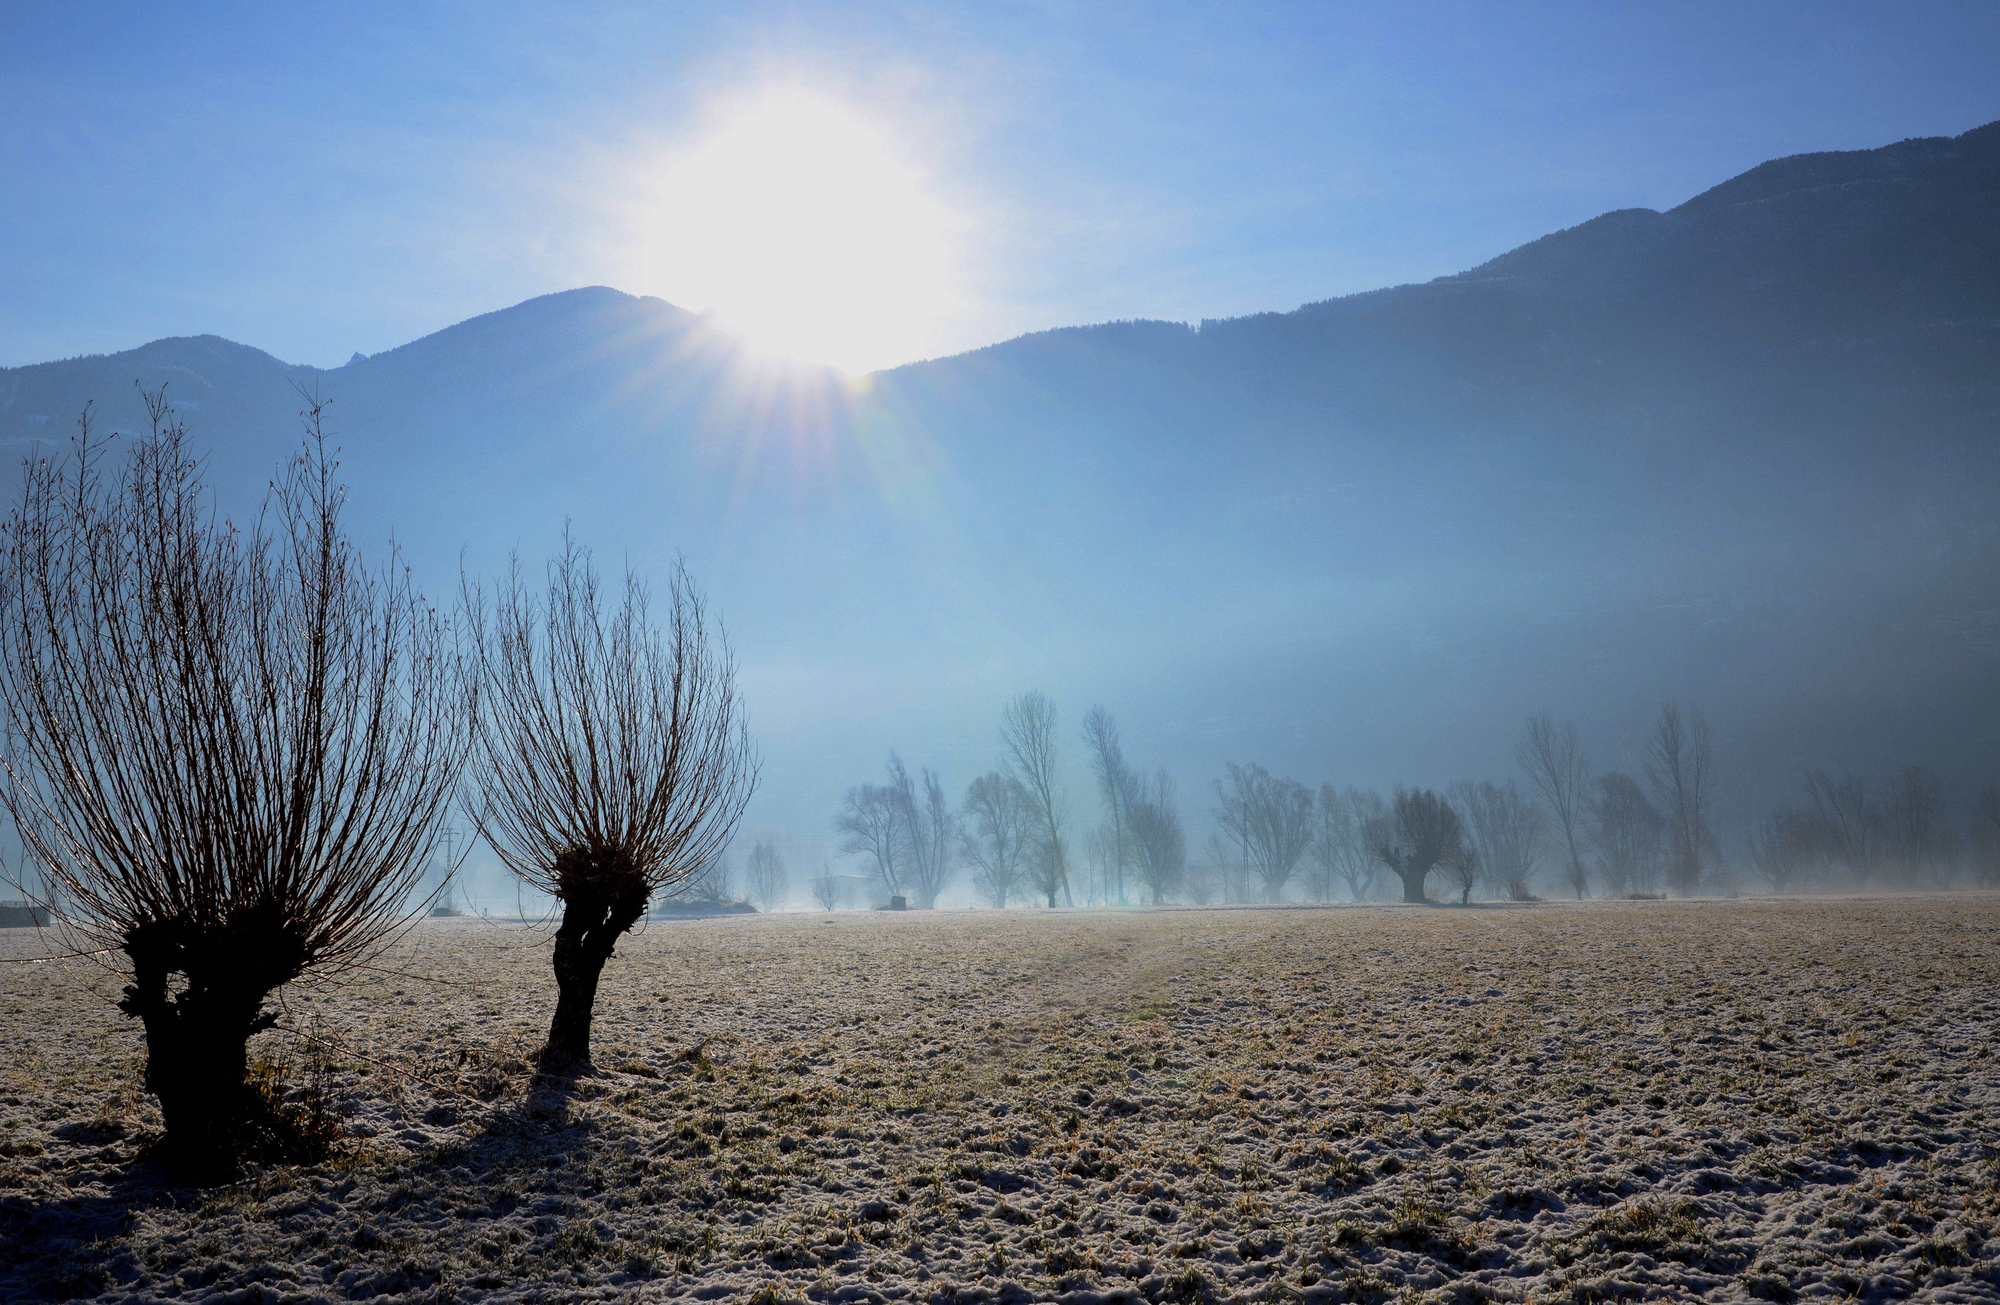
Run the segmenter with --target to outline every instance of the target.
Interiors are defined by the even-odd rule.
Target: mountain
[[[1543,707],[1578,719],[1602,765],[1638,768],[1647,718],[1668,695],[1706,705],[1721,741],[1733,830],[1812,763],[1873,773],[1919,760],[1945,771],[1958,793],[2000,773],[2000,152],[2000,122],[1960,136],[1767,162],[1668,211],[1613,211],[1450,277],[1230,321],[1114,323],[1047,332],[859,379],[754,354],[697,315],[601,287],[545,296],[333,370],[296,367],[213,336],[159,341],[126,353],[0,371],[0,437],[13,451],[58,437],[90,399],[106,427],[137,425],[135,386],[169,385],[227,498],[252,496],[295,437],[300,387],[326,397],[364,540],[393,534],[433,585],[545,553],[566,520],[609,561],[651,568],[682,552],[728,618],[768,758],[761,818],[822,830],[839,793],[898,746],[961,783],[989,765],[1000,703],[1039,684],[1074,714],[1099,700],[1120,715],[1136,762],[1174,769],[1197,817],[1223,760],[1255,760],[1304,779],[1382,784],[1504,774],[1521,717]]]

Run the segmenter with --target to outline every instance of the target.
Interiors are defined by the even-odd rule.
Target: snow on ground
[[[473,920],[426,921],[375,969],[286,996],[287,1023],[338,1044],[323,1074],[353,1141],[349,1153],[319,1168],[263,1169],[228,1187],[196,1191],[134,1158],[157,1119],[139,1088],[140,1033],[111,1008],[121,977],[91,960],[0,967],[0,1298],[213,1301],[378,1300],[1209,1300],[2000,1299],[1999,897],[1933,898],[1073,913],[802,914],[656,923],[620,948],[598,997],[596,1076],[537,1084],[525,1064],[553,1002],[546,932]],[[43,955],[48,941],[19,929],[0,934],[0,960]],[[309,1070],[300,1041],[269,1034],[255,1049]]]

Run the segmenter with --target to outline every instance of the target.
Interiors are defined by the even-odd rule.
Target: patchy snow
[[[427,920],[375,969],[286,995],[287,1023],[337,1043],[328,1085],[354,1140],[350,1154],[317,1169],[263,1169],[224,1189],[190,1190],[133,1157],[157,1119],[139,1088],[139,1031],[111,1008],[122,978],[102,960],[0,965],[0,1297],[132,1300],[1033,1300],[1870,1299],[1994,1300],[2000,1205],[2000,897],[1967,894],[1925,899],[1063,913],[786,914],[650,924],[610,962],[598,1001],[596,1074],[568,1084],[533,1082],[525,1061],[553,1004],[546,932],[470,919]],[[20,929],[0,934],[0,960],[38,956],[47,940]],[[271,1034],[255,1047],[306,1068],[299,1040]]]

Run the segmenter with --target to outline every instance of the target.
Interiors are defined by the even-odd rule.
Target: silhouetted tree
[[[1460,890],[1460,904],[1469,904],[1471,892],[1477,887],[1484,876],[1483,863],[1476,849],[1467,841],[1462,841],[1459,847],[1440,861],[1438,868],[1452,885]]]
[[[1277,902],[1314,836],[1315,795],[1296,781],[1274,778],[1260,766],[1228,764],[1228,782],[1216,781],[1220,804],[1214,812],[1217,820],[1243,847],[1246,867],[1260,880],[1265,901]]]
[[[1751,834],[1748,849],[1751,866],[1773,893],[1781,895],[1810,879],[1823,853],[1826,842],[1822,823],[1814,813],[1790,809],[1773,812],[1761,820]]]
[[[757,842],[747,860],[745,868],[746,890],[749,898],[760,910],[768,912],[783,904],[789,893],[789,881],[783,859],[772,842],[766,840]]]
[[[1882,810],[1869,800],[1863,780],[1853,775],[1837,780],[1821,768],[1805,772],[1805,785],[1821,823],[1820,836],[1826,840],[1827,854],[1834,863],[1842,867],[1855,887],[1863,887],[1877,873],[1885,854],[1887,827]]]
[[[1943,809],[1942,788],[1937,776],[1921,766],[1906,767],[1893,783],[1885,813],[1890,851],[1908,884],[1947,888],[1956,871],[1954,849],[1941,819]]]
[[[1002,744],[1003,769],[1019,784],[1027,799],[1034,829],[1033,855],[1028,862],[1028,876],[1035,889],[1044,895],[1050,909],[1057,905],[1057,893],[1069,893],[1068,849],[1066,836],[1067,806],[1059,780],[1056,740],[1057,713],[1054,704],[1039,691],[1029,691],[1008,705],[1003,715]]]
[[[811,888],[813,899],[823,910],[830,912],[836,909],[842,897],[841,883],[834,875],[829,865],[823,865],[822,870],[812,881]]]
[[[849,789],[842,809],[836,820],[836,830],[845,836],[840,847],[844,853],[865,855],[870,858],[876,878],[888,896],[903,895],[902,876],[908,827],[903,815],[901,796],[892,786],[863,784]]]
[[[1589,766],[1574,722],[1565,722],[1559,729],[1545,711],[1529,718],[1518,751],[1519,762],[1550,810],[1564,855],[1564,879],[1579,900],[1588,893],[1589,874],[1582,856],[1589,794]]]
[[[1388,807],[1380,793],[1351,787],[1339,794],[1330,784],[1322,786],[1318,796],[1313,854],[1327,867],[1332,877],[1345,884],[1353,901],[1365,901],[1381,867],[1364,834],[1370,820],[1387,819]]]
[[[675,886],[672,896],[680,901],[707,906],[724,906],[736,902],[733,869],[726,854],[718,849]]]
[[[903,827],[900,842],[906,857],[902,882],[918,909],[931,909],[953,872],[962,836],[937,774],[927,768],[923,773],[923,792],[921,797],[899,756],[891,752],[889,789],[895,794],[895,812]]]
[[[1211,834],[1204,846],[1202,859],[1188,863],[1183,878],[1183,889],[1189,901],[1196,905],[1206,905],[1213,901],[1222,890],[1222,883],[1228,872],[1228,853],[1218,836]]]
[[[1322,783],[1315,797],[1312,831],[1305,855],[1306,870],[1302,878],[1308,900],[1323,902],[1334,900],[1335,850],[1341,826],[1348,813],[1338,791],[1331,783]]]
[[[1390,816],[1370,818],[1366,836],[1378,859],[1402,881],[1405,903],[1423,903],[1429,900],[1425,892],[1427,875],[1442,862],[1462,854],[1462,829],[1458,817],[1447,801],[1431,790],[1407,790],[1397,786]]]
[[[1171,776],[1163,769],[1150,784],[1135,783],[1128,792],[1131,832],[1137,856],[1139,873],[1149,892],[1152,906],[1162,905],[1166,895],[1179,887],[1185,875],[1187,861],[1185,836],[1178,810],[1174,784]]]
[[[1708,821],[1715,785],[1713,752],[1707,720],[1699,709],[1691,709],[1684,718],[1676,701],[1665,702],[1657,718],[1649,746],[1647,774],[1654,798],[1668,822],[1670,852],[1668,879],[1675,891],[1686,897],[1698,891],[1715,842]]]
[[[997,771],[977,777],[968,788],[964,802],[961,835],[964,854],[974,867],[975,888],[998,909],[1004,909],[1025,876],[1027,858],[1033,854],[1034,818],[1027,794],[1015,778]]]
[[[727,846],[758,776],[726,637],[710,632],[707,612],[684,569],[676,567],[668,587],[664,631],[652,624],[650,592],[628,571],[620,606],[607,612],[589,553],[566,535],[560,555],[547,566],[545,597],[531,594],[517,561],[496,593],[490,619],[483,595],[467,582],[467,603],[482,666],[485,698],[477,756],[482,831],[498,857],[519,879],[562,903],[552,959],[559,995],[543,1056],[550,1067],[588,1063],[596,991],[604,964],[656,892],[679,885]]]
[[[1617,897],[1632,892],[1652,893],[1660,877],[1667,838],[1667,821],[1647,798],[1637,781],[1623,772],[1614,771],[1598,777],[1589,805],[1588,837],[1600,878],[1607,892]]]
[[[1530,900],[1546,827],[1542,809],[1519,791],[1511,780],[1503,787],[1487,781],[1460,784],[1453,792],[1457,807],[1463,814],[1463,823],[1477,863],[1489,880],[1514,901]]]
[[[1970,839],[1973,870],[1978,883],[1983,887],[2000,886],[2000,786],[1988,785],[1980,791],[1975,802],[1975,816]]]
[[[1138,780],[1124,760],[1118,728],[1110,713],[1098,705],[1087,714],[1082,724],[1082,736],[1088,752],[1111,837],[1109,860],[1111,893],[1121,905],[1126,901],[1124,875],[1134,856],[1128,812]]]
[[[69,459],[29,461],[20,503],[0,533],[0,694],[10,732],[3,801],[42,880],[39,900],[80,942],[122,952],[131,969],[119,1008],[145,1027],[145,1086],[160,1100],[167,1154],[198,1169],[226,1171],[247,1155],[283,1155],[301,1141],[246,1080],[247,1041],[276,1022],[266,997],[309,971],[327,972],[362,962],[428,903],[409,908],[461,772],[475,712],[474,690],[448,626],[394,563],[371,573],[354,551],[340,519],[344,495],[312,401],[303,452],[279,473],[264,513],[243,530],[217,517],[180,422],[159,393],[144,395],[152,425],[115,478],[106,478],[86,410]]]
[[[1085,872],[1082,895],[1086,905],[1108,904],[1115,872],[1114,863],[1117,857],[1118,834],[1109,822],[1102,822],[1084,836]]]

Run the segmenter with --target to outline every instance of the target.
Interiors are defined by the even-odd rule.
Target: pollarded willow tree
[[[69,460],[30,462],[20,505],[6,524],[0,587],[0,692],[11,734],[3,799],[46,886],[44,901],[79,941],[124,954],[131,972],[119,1007],[145,1027],[145,1083],[162,1107],[165,1154],[199,1169],[229,1170],[242,1158],[297,1156],[304,1141],[245,1079],[248,1040],[276,1023],[268,995],[305,974],[361,963],[425,907],[411,902],[456,787],[476,712],[475,692],[447,622],[413,590],[403,568],[366,569],[341,527],[341,487],[312,402],[303,451],[276,478],[265,512],[245,529],[219,519],[179,421],[159,393],[146,395],[153,428],[110,477],[86,415]]]
[[[1218,822],[1244,849],[1246,862],[1262,882],[1266,902],[1280,902],[1285,887],[1311,843],[1314,831],[1315,795],[1296,781],[1274,778],[1259,765],[1244,767],[1229,763],[1229,786],[1217,781],[1219,804],[1214,813]]]
[[[1465,852],[1461,821],[1448,802],[1430,789],[1406,790],[1398,786],[1393,799],[1392,814],[1370,817],[1365,837],[1379,861],[1402,880],[1405,903],[1423,903],[1429,901],[1425,890],[1427,877],[1433,869],[1459,863]]]
[[[727,846],[754,788],[758,771],[735,682],[735,663],[724,634],[710,631],[707,611],[684,568],[677,566],[668,588],[664,630],[653,624],[649,588],[628,571],[621,605],[607,612],[589,553],[566,535],[560,555],[548,565],[546,599],[531,595],[516,561],[488,613],[484,595],[468,582],[466,604],[485,694],[475,765],[481,832],[510,872],[562,904],[552,959],[559,994],[542,1060],[551,1068],[587,1065],[596,992],[603,967],[655,894],[686,881]]]

